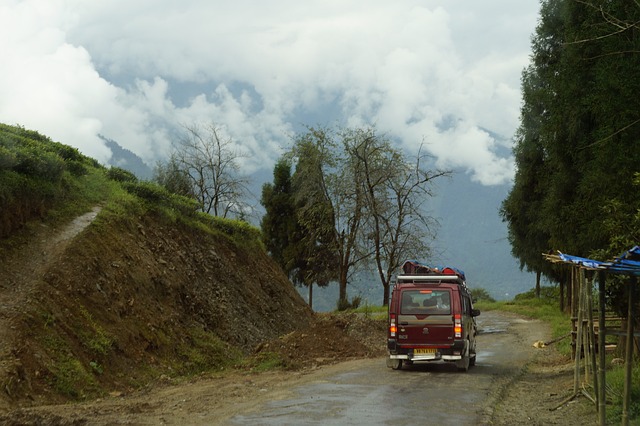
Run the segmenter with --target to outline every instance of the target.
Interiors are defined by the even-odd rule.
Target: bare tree
[[[422,161],[426,157],[421,152],[410,161],[386,139],[377,135],[374,128],[347,128],[335,133],[330,130],[309,128],[307,133],[298,138],[292,154],[298,160],[294,181],[298,201],[297,214],[313,252],[322,247],[335,254],[326,265],[330,273],[334,274],[339,286],[339,307],[348,307],[347,286],[352,274],[362,266],[374,260],[384,291],[384,303],[388,304],[388,292],[391,276],[408,256],[428,257],[437,221],[424,211],[424,205],[432,195],[432,181],[438,177],[447,176],[452,172],[426,169]]]
[[[195,124],[182,126],[185,131],[183,136],[174,146],[172,157],[190,180],[193,189],[193,193],[202,211],[216,216],[225,217],[233,215],[243,217],[244,200],[248,193],[247,185],[249,180],[240,173],[239,159],[247,156],[234,148],[233,140],[224,134],[220,127],[212,123],[202,126]]]
[[[429,244],[435,236],[434,229],[438,221],[425,211],[424,204],[433,196],[432,185],[434,179],[451,175],[451,171],[425,169],[421,161],[426,157],[421,150],[411,162],[398,150],[392,147],[389,141],[374,134],[374,129],[367,129],[364,134],[353,139],[356,143],[346,147],[352,156],[357,158],[362,176],[358,181],[361,185],[365,200],[366,221],[363,227],[363,233],[368,241],[383,289],[383,305],[388,305],[389,289],[392,275],[407,258],[414,257],[427,258],[431,250]]]

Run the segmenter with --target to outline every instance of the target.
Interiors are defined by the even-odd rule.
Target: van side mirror
[[[471,315],[472,317],[476,317],[480,315],[481,313],[479,309],[472,309],[471,311]]]

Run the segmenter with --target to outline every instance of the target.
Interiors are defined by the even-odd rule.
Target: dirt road
[[[15,411],[0,419],[0,424],[113,425],[123,424],[146,425],[213,425],[354,424],[390,424],[399,425],[422,424],[428,418],[432,424],[474,425],[478,424],[581,425],[595,424],[596,416],[591,404],[581,399],[552,411],[571,391],[572,382],[571,367],[551,348],[535,349],[532,342],[548,339],[548,331],[544,324],[505,313],[485,312],[478,318],[480,330],[477,365],[466,374],[457,372],[453,366],[442,364],[418,365],[398,371],[386,368],[384,358],[354,360],[298,371],[277,371],[258,373],[234,371],[213,376],[200,377],[189,382],[179,383],[164,380],[144,390],[126,395],[116,394],[102,400],[74,405],[39,407]]]

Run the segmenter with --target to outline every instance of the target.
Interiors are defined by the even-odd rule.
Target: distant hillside
[[[141,158],[131,151],[124,148],[115,141],[100,135],[99,137],[104,141],[106,146],[111,150],[112,154],[108,164],[112,166],[116,166],[131,172],[137,177],[142,180],[151,180],[153,176],[153,171],[150,166],[145,163]]]

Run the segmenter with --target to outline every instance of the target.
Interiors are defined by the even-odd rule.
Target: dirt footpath
[[[384,329],[378,320],[372,328],[372,320],[362,319],[347,321],[348,325],[331,317],[323,317],[324,327],[298,332],[265,345],[269,350],[289,359],[288,369],[260,373],[239,369],[218,374],[205,375],[181,382],[163,378],[143,389],[127,394],[116,393],[100,400],[71,405],[39,407],[17,410],[0,417],[0,425],[32,424],[71,425],[117,425],[121,424],[150,425],[167,424],[171,425],[226,424],[235,416],[245,413],[261,413],[262,407],[272,401],[292,398],[300,386],[329,381],[331,377],[384,363],[379,351],[384,352]],[[480,334],[478,367],[491,372],[491,388],[478,409],[482,424],[509,425],[519,424],[536,425],[583,425],[598,424],[594,404],[581,397],[552,411],[572,393],[573,381],[572,363],[557,354],[553,346],[541,349],[532,348],[533,343],[540,338],[548,338],[548,328],[539,321],[523,320],[513,315],[493,312],[484,316],[497,319]],[[336,333],[350,333],[370,345],[376,343],[370,350],[371,358],[351,359]],[[515,349],[514,354],[499,365],[494,364],[491,354],[499,350],[508,351]],[[501,348],[501,341],[506,337],[519,343],[517,348]],[[333,334],[334,351],[327,350],[327,340]],[[482,376],[472,371],[464,380],[475,380]]]

